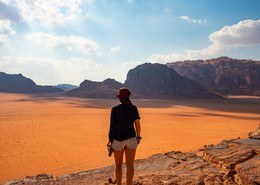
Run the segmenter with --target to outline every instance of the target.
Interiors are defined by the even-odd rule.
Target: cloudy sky
[[[227,56],[235,58],[260,60],[260,0],[150,0],[0,0],[0,71],[12,74],[22,73],[23,75],[32,79],[39,85],[53,85],[61,83],[79,84],[86,79],[97,81],[101,81],[107,78],[113,78],[121,82],[125,81],[128,70],[144,62],[164,63],[190,59],[207,59],[222,56]]]

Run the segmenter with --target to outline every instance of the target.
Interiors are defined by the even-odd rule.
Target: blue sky
[[[260,60],[260,0],[254,0],[135,0],[31,0],[0,0],[0,71],[8,73],[20,73],[32,79],[38,84],[47,85],[53,85],[61,83],[69,83],[78,85],[85,79],[101,81],[107,78],[113,78],[121,82],[125,81],[128,70],[144,62],[163,63],[194,59],[207,59],[222,56]]]

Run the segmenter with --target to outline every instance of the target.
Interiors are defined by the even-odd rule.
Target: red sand
[[[111,106],[118,103],[117,100],[94,100],[75,98],[46,95],[29,95],[0,93],[0,183],[30,175],[36,175],[40,173],[50,173],[56,175],[96,168],[108,165],[113,163],[113,158],[109,158],[107,155],[106,147],[110,113]],[[166,101],[132,100],[138,106],[141,117],[142,133],[143,139],[137,151],[137,158],[144,158],[153,154],[163,152],[174,150],[187,151],[195,151],[207,144],[212,144],[217,143],[224,139],[238,138],[236,137],[246,138],[249,131],[255,130],[260,122],[260,98],[242,98],[244,99],[220,100],[184,100]]]

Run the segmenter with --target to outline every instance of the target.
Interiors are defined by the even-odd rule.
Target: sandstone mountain
[[[197,82],[201,84],[205,88],[210,90],[216,92],[226,95],[260,95],[260,61],[246,60],[242,60],[234,59],[226,57],[220,57],[214,59],[206,60],[180,61],[178,62],[168,63],[167,66],[172,68],[178,72],[181,75]]]
[[[116,93],[119,88],[123,86],[123,84],[114,80],[115,79],[109,79],[109,78],[101,82],[95,82],[87,80],[83,81],[78,88],[66,92],[66,95],[79,97],[90,98],[115,98]]]
[[[215,58],[217,59],[188,61],[169,63],[167,65],[146,63],[138,66],[128,72],[126,82],[123,84],[112,79],[107,79],[102,82],[95,82],[87,80],[83,81],[78,88],[64,84],[57,88],[50,86],[41,86],[37,85],[30,79],[25,77],[20,74],[16,75],[11,75],[3,73],[0,73],[0,91],[5,92],[31,93],[44,92],[63,92],[65,87],[66,95],[88,98],[114,98],[117,90],[123,86],[128,87],[133,93],[133,98],[151,98],[160,99],[183,98],[199,98],[203,99],[212,98],[223,98],[218,94],[227,95],[260,95],[260,61],[244,60],[233,59],[226,57]]]
[[[135,68],[130,70],[127,75],[127,78],[124,85],[132,90],[134,96],[140,98],[155,98],[159,99],[178,98],[221,98],[219,96],[206,90],[202,85],[187,78],[179,75],[174,69],[170,68],[165,65],[161,64],[156,64],[147,63],[140,65]]]
[[[0,92],[17,93],[56,93],[63,92],[63,90],[52,86],[40,86],[30,79],[25,77],[21,74],[8,74],[1,72],[0,73]]]

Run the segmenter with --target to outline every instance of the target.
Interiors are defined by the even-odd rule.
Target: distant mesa
[[[73,89],[78,88],[78,86],[69,84],[59,84],[55,86],[53,86],[61,89],[63,89],[64,91],[68,91]]]
[[[167,66],[174,69],[176,71],[181,75],[190,79],[200,84],[205,88],[211,91],[225,95],[260,95],[260,61],[234,59],[226,57],[220,57],[215,59],[205,60],[191,60],[168,63]]]
[[[36,84],[35,82],[30,79],[25,77],[21,74],[7,74],[3,72],[0,72],[0,92],[17,93],[56,93],[65,92],[62,89],[51,86],[41,86]]]
[[[0,91],[3,92],[26,93],[47,93],[64,92],[64,95],[87,98],[98,98],[113,99],[118,89],[124,86],[130,89],[132,93],[132,98],[164,99],[185,98],[214,99],[224,98],[227,95],[255,95],[260,96],[260,61],[234,59],[226,57],[220,57],[215,59],[205,60],[191,60],[169,63],[165,65],[161,64],[157,64],[145,63],[136,67],[128,72],[125,83],[121,83],[109,78],[101,82],[86,80],[81,83],[79,87],[68,84],[61,84],[54,87],[52,86],[40,86],[35,84],[31,79],[27,78],[20,74],[10,75],[11,74],[0,73]]]
[[[105,80],[101,82],[97,82],[88,80],[83,81],[78,88],[76,88],[65,93],[66,95],[79,97],[88,98],[99,98],[110,99],[115,98],[116,93],[120,87],[124,86],[122,83],[118,82],[113,79],[108,78],[108,79]]]
[[[220,96],[210,92],[198,83],[185,77],[180,76],[174,69],[170,68],[165,65],[161,64],[156,64],[146,63],[136,67],[136,68],[132,69],[128,72],[126,82],[125,80],[125,85],[131,89],[136,97],[141,98],[154,98],[159,99],[180,98],[223,98]]]
[[[222,98],[222,96],[212,93],[207,90],[201,85],[187,78],[180,76],[174,69],[170,68],[165,65],[161,64],[154,64],[147,63],[140,65],[135,68],[130,70],[127,75],[127,78],[124,84],[123,84],[112,79],[107,79],[102,82],[95,82],[86,80],[80,84],[80,87],[67,92],[66,93],[67,95],[88,98],[115,98],[116,93],[119,88],[124,86],[129,88],[131,90],[133,98],[168,99],[175,98]]]

